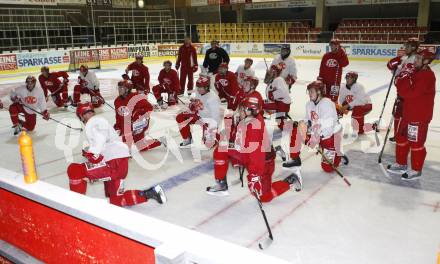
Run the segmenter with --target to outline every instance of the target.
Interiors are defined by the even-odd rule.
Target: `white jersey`
[[[204,108],[198,111],[198,116],[201,118],[202,122],[206,123],[210,129],[217,128],[220,120],[220,100],[218,96],[218,95],[213,92],[209,92],[201,96],[198,92],[197,92],[195,98],[201,100]]]
[[[85,82],[85,86],[90,89],[93,90],[99,90],[99,81],[97,78],[95,73],[89,70],[84,76],[84,74],[80,72],[79,77],[83,81]]]
[[[293,79],[297,80],[297,70],[295,60],[291,57],[289,57],[284,60],[281,57],[281,55],[276,55],[271,64],[272,65],[280,65],[283,69],[280,76],[285,79],[286,79],[289,74]]]
[[[247,77],[255,77],[255,71],[250,67],[247,69],[244,68],[244,65],[239,65],[236,71],[237,78],[239,85],[243,85],[243,84]]]
[[[369,95],[366,94],[363,85],[356,83],[353,84],[349,90],[344,82],[340,87],[339,96],[339,104],[343,105],[344,101],[348,103],[351,108],[368,104],[371,104],[371,100]]]
[[[130,156],[128,147],[121,140],[112,126],[108,122],[105,118],[94,116],[90,119],[89,119],[85,126],[85,133],[87,140],[89,144],[88,152],[89,152],[95,155],[101,155],[104,157],[104,161],[109,161],[115,159],[128,157]]]
[[[325,139],[330,138],[334,133],[338,132],[341,128],[339,123],[335,105],[329,98],[323,98],[316,104],[311,101],[307,102],[306,107],[306,112],[305,121],[311,121],[312,127],[312,133],[315,133],[321,136]]]
[[[28,107],[24,107],[24,110],[29,114],[36,114],[35,112],[28,108],[31,108],[37,111],[43,112],[47,110],[46,99],[44,95],[44,93],[41,87],[37,82],[35,86],[32,90],[33,91],[28,91],[25,84],[11,91],[10,97],[12,101],[14,97],[15,98],[19,98],[22,105],[26,106]]]
[[[290,96],[289,89],[284,79],[280,76],[276,78],[267,86],[266,90],[266,94],[268,97],[269,92],[272,92],[273,96],[274,101],[280,101],[286,104],[291,104],[291,100]]]

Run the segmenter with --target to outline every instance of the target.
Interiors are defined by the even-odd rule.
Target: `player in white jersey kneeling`
[[[244,60],[244,64],[238,66],[238,67],[235,73],[237,77],[238,83],[241,86],[243,86],[246,81],[247,81],[249,77],[255,77],[255,71],[250,67],[253,65],[253,61],[251,58],[247,58]]]

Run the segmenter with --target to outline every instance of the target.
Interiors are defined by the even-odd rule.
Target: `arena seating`
[[[418,37],[423,42],[427,32],[427,27],[417,27],[416,23],[416,19],[406,18],[397,19],[393,18],[394,19],[346,19],[342,20],[335,32],[334,36],[346,42],[379,43],[401,43],[410,37]]]

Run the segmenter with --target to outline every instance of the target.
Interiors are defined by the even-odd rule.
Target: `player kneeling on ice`
[[[162,108],[166,108],[167,105],[170,106],[177,104],[177,96],[180,91],[180,87],[178,75],[176,70],[172,69],[172,62],[168,60],[163,63],[163,68],[160,72],[158,78],[159,84],[153,87],[153,93],[158,103]],[[166,93],[168,95],[166,105],[162,97],[162,93]]]
[[[119,96],[115,99],[114,103],[116,115],[116,121],[114,128],[119,135],[122,136],[122,140],[130,146],[134,143],[139,151],[145,151],[160,146],[162,142],[152,139],[146,139],[145,136],[149,126],[150,114],[153,110],[153,106],[149,103],[145,94],[136,92],[131,92],[133,87],[132,82],[125,80],[118,83],[118,90]]]
[[[341,87],[338,100],[339,100],[338,111],[342,114],[346,114],[350,111],[352,111],[352,126],[354,131],[357,131],[357,134],[360,135],[364,134],[365,130],[370,131],[374,128],[372,124],[364,124],[364,116],[372,111],[372,106],[370,96],[366,94],[363,86],[357,82],[358,76],[357,72],[350,71],[345,75],[346,83],[341,85]]]
[[[228,70],[228,63],[221,63],[218,69],[218,73],[215,77],[215,83],[214,85],[218,93],[219,98],[223,101],[227,102],[227,109],[235,110],[237,106],[236,103],[236,97],[239,91],[238,83],[237,80],[237,76],[232,72]]]
[[[150,76],[149,71],[147,66],[143,64],[143,55],[141,54],[136,54],[135,57],[135,61],[129,64],[125,70],[126,75],[127,74],[131,71],[131,80],[137,92],[146,94],[150,92]]]
[[[274,113],[279,127],[280,129],[284,129],[283,128],[284,121],[288,116],[290,109],[291,100],[288,87],[284,79],[280,75],[283,69],[277,64],[271,66],[267,73],[264,81],[267,85],[266,92],[267,98],[263,106],[264,111],[271,113]]]
[[[157,185],[145,190],[124,190],[123,181],[127,176],[128,172],[129,148],[119,138],[116,132],[104,118],[95,116],[93,105],[88,102],[78,104],[76,112],[78,117],[85,125],[85,135],[90,146],[83,150],[83,156],[88,160],[84,163],[71,163],[67,169],[70,190],[82,194],[86,194],[87,186],[87,179],[91,182],[100,181],[104,182],[105,197],[109,197],[110,203],[119,206],[129,206],[145,202],[149,199],[153,199],[162,204],[167,200],[161,186]]]
[[[410,64],[406,64],[394,81],[399,95],[402,99],[403,105],[402,118],[395,135],[396,143],[395,156],[396,154],[396,163],[388,166],[388,171],[392,173],[401,174],[402,180],[413,180],[421,177],[424,163],[427,153],[424,145],[427,138],[428,128],[429,124],[433,117],[434,101],[436,91],[435,87],[436,79],[434,73],[428,65],[435,59],[435,54],[426,49],[421,51],[416,55],[414,65]],[[411,150],[411,169],[408,171],[407,162],[408,154]]]
[[[46,102],[43,90],[39,85],[37,85],[35,77],[31,76],[27,76],[25,84],[19,87],[12,91],[10,95],[10,99],[12,103],[9,107],[10,118],[13,125],[13,132],[15,136],[23,130],[29,131],[33,131],[36,125],[36,113],[41,114],[45,120],[49,120],[50,116],[47,110]],[[19,120],[19,114],[24,114],[24,120]]]
[[[196,83],[197,91],[195,98],[191,99],[188,110],[180,113],[176,116],[176,118],[183,141],[180,145],[182,147],[188,147],[192,142],[192,137],[190,127],[190,125],[198,124],[202,126],[203,130],[203,140],[206,146],[210,148],[216,144],[217,138],[217,129],[220,118],[220,99],[214,92],[210,92],[210,81],[208,77],[204,76],[200,76]]]
[[[251,58],[246,58],[243,65],[239,65],[235,73],[237,77],[238,84],[240,85],[244,85],[244,83],[247,79],[249,77],[255,77],[255,73],[254,69],[251,68],[253,61]]]
[[[277,65],[281,68],[281,72],[280,75],[285,81],[288,87],[288,91],[290,92],[291,86],[296,82],[297,78],[297,72],[295,60],[291,57],[290,58],[291,51],[290,46],[291,45],[287,44],[282,46],[280,50],[280,54],[275,56],[271,64],[271,66]]]
[[[78,78],[78,84],[74,86],[73,101],[72,105],[75,106],[80,102],[80,98],[81,94],[89,94],[91,98],[91,101],[94,107],[95,108],[100,107],[104,102],[104,100],[100,93],[99,86],[99,81],[95,73],[89,70],[87,65],[80,65],[80,72]]]
[[[341,159],[340,151],[336,149],[340,140],[340,133],[342,128],[338,121],[335,105],[329,98],[323,97],[324,84],[320,81],[314,81],[307,86],[310,100],[306,105],[306,114],[305,119],[299,122],[293,122],[290,139],[290,145],[289,150],[290,156],[287,161],[283,163],[283,167],[288,168],[301,166],[300,152],[302,141],[312,149],[318,144],[326,158],[322,157],[321,166],[325,172],[333,172],[333,166],[338,167],[340,163]],[[282,151],[286,151],[284,146]],[[331,165],[328,161],[332,163]]]
[[[40,84],[43,89],[45,97],[48,98],[48,93],[51,92],[50,96],[57,107],[62,107],[60,106],[68,107],[68,84],[69,80],[68,78],[69,76],[66,71],[50,72],[48,67],[44,65],[41,69],[41,74],[38,78]],[[63,78],[62,83],[58,78]]]
[[[267,135],[264,119],[261,114],[262,108],[258,97],[247,97],[240,105],[239,110],[241,119],[238,125],[234,148],[228,148],[229,144],[221,144],[215,149],[213,154],[216,185],[207,188],[207,193],[215,195],[227,195],[228,186],[226,177],[229,165],[229,161],[236,162],[248,170],[248,187],[252,194],[257,195],[261,202],[269,202],[274,198],[289,190],[293,186],[299,192],[302,187],[302,181],[298,175],[294,173],[283,180],[272,183],[272,177],[275,167],[275,152]]]

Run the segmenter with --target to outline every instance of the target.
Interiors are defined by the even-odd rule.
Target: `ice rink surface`
[[[335,174],[327,174],[321,171],[320,158],[313,151],[302,151],[304,188],[301,192],[291,191],[264,205],[274,236],[274,242],[264,253],[282,258],[293,263],[347,264],[352,263],[397,263],[402,264],[425,263],[435,263],[440,244],[440,66],[433,66],[437,79],[434,117],[431,123],[426,145],[428,153],[422,179],[411,182],[402,182],[398,176],[385,176],[376,162],[380,148],[376,146],[373,132],[359,138],[351,138],[350,117],[346,115],[341,121],[345,127],[344,150],[350,160],[349,165],[340,168],[353,185],[349,187]],[[141,189],[159,183],[164,186],[168,199],[168,204],[160,205],[153,201],[132,207],[128,209],[185,227],[253,249],[258,250],[258,241],[267,236],[266,228],[256,202],[247,189],[237,185],[229,187],[230,196],[220,197],[205,194],[206,187],[214,183],[212,156],[212,150],[176,149],[181,140],[175,120],[176,113],[185,106],[181,105],[153,114],[149,134],[153,137],[165,136],[171,150],[161,147],[134,156],[130,163],[130,170],[126,182],[126,189]],[[38,117],[36,130],[32,135],[39,176],[42,180],[68,189],[67,166],[71,161],[82,162],[81,152],[83,137],[77,132],[68,131],[51,121],[47,122]],[[359,71],[359,82],[363,84],[373,100],[373,110],[365,119],[370,122],[378,119],[391,76],[384,62],[351,61],[344,73],[350,70]],[[294,120],[304,117],[305,105],[307,100],[306,85],[317,78],[320,60],[297,60],[298,75],[299,79],[292,88],[291,96],[293,100],[290,114]],[[15,171],[22,171],[17,142],[17,137],[13,136],[8,112],[3,109],[0,113],[0,145],[1,153],[0,166]],[[112,104],[117,92],[116,85],[126,65],[114,64],[97,71],[103,96]],[[0,96],[4,97],[10,89],[23,82],[26,74],[18,74],[0,80]],[[51,103],[51,117],[78,125],[73,108],[62,110],[55,109]],[[254,66],[260,80],[259,91],[265,96],[263,80],[266,68],[263,59],[255,59]],[[104,199],[103,183],[88,185],[87,196]],[[385,112],[382,128],[388,124],[396,91],[393,87]],[[394,145],[388,143],[383,160],[384,165],[394,162]],[[105,105],[96,112],[114,124],[114,111]],[[150,71],[152,84],[156,84],[161,63],[151,64],[146,61]],[[282,179],[290,173],[281,168],[281,161],[277,159],[277,167],[273,176],[274,180]],[[228,175],[228,182],[238,179],[238,170],[230,168]],[[243,58],[232,58],[230,65],[232,72],[242,62]],[[71,93],[78,74],[70,74],[69,92]],[[274,146],[279,143],[280,131],[275,129]],[[62,145],[75,146],[71,149],[63,150]],[[381,142],[386,132],[382,131],[380,136]],[[182,101],[188,102],[188,98],[183,96]],[[229,254],[220,250],[217,254]]]

